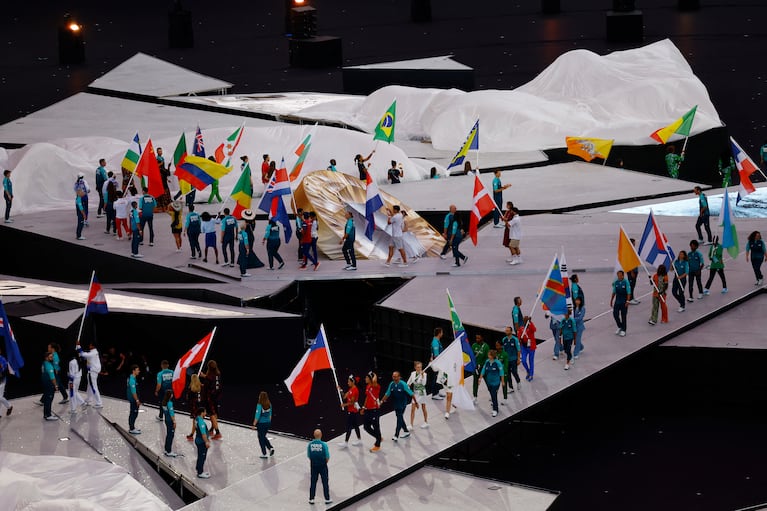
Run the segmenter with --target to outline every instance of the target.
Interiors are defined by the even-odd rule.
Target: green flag
[[[239,218],[241,211],[251,208],[252,185],[251,182],[251,170],[248,163],[243,170],[240,177],[232,191],[231,195],[232,199],[237,203],[233,215],[237,218]]]
[[[381,140],[390,143],[394,141],[395,127],[396,99],[387,110],[382,117],[375,129],[374,136],[374,140]]]
[[[182,163],[183,158],[185,158],[187,154],[186,142],[185,137],[185,133],[182,132],[181,136],[177,145],[174,152],[173,158],[174,166],[177,167]]]
[[[468,336],[458,315],[450,294],[449,290],[446,289],[451,317],[451,322],[455,340],[461,344],[461,349],[463,353],[463,364],[465,369],[470,372],[474,371],[476,367],[476,361],[472,350],[468,340]]]

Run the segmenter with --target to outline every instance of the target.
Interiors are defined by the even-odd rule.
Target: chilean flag
[[[284,162],[284,158],[282,158],[279,168],[276,169],[265,189],[261,200],[258,206],[259,209],[267,213],[271,210],[273,198],[291,194],[290,182]]]
[[[365,236],[372,241],[375,228],[375,220],[374,213],[384,206],[376,182],[371,177],[370,173],[366,172],[366,194],[365,215],[367,222],[365,232]]]
[[[757,171],[757,166],[748,156],[745,152],[735,141],[732,137],[730,137],[732,152],[738,170],[740,179],[740,187],[737,198],[736,204],[744,197],[754,192],[755,188],[750,178],[751,174]]]
[[[473,199],[473,206],[470,217],[469,233],[472,241],[475,246],[477,245],[477,235],[479,223],[483,217],[493,211],[496,206],[486,189],[483,185],[479,178],[478,171],[475,175],[475,181]]]
[[[215,329],[202,339],[191,349],[183,356],[179,360],[173,372],[172,386],[175,398],[180,398],[186,385],[186,373],[188,368],[195,365],[203,362],[209,350],[215,330]]]
[[[288,389],[292,394],[296,406],[301,406],[307,404],[310,396],[314,372],[323,369],[330,369],[334,370],[325,332],[322,324],[316,338],[311,345],[285,382]]]
[[[94,271],[85,310],[85,315],[92,314],[108,314],[108,309],[106,299],[103,289],[96,277]]]

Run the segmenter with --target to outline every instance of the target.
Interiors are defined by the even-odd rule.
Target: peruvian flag
[[[323,369],[334,369],[324,328],[325,327],[321,325],[317,336],[289,376],[285,381],[286,386],[293,396],[294,402],[296,406],[301,406],[307,404],[310,396],[314,372]]]
[[[194,365],[202,363],[207,355],[215,333],[215,329],[202,339],[179,360],[174,370],[172,382],[172,388],[176,399],[180,398],[186,385],[186,373],[188,368]]]
[[[473,206],[470,217],[469,233],[472,241],[475,246],[477,245],[477,233],[479,223],[483,217],[493,211],[495,204],[490,195],[479,179],[479,174],[475,172],[475,179],[473,201]]]
[[[88,297],[85,310],[85,316],[92,313],[99,314],[108,314],[108,309],[106,299],[103,289],[93,272],[92,279]]]
[[[732,152],[739,173],[740,181],[740,188],[738,194],[736,204],[744,197],[754,192],[755,188],[750,178],[753,173],[757,171],[757,165],[748,156],[745,152],[735,141],[732,137],[730,137]]]

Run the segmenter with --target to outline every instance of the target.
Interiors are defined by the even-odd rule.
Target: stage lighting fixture
[[[62,65],[75,65],[84,63],[85,59],[85,45],[82,25],[73,18],[71,14],[67,13],[64,16],[58,28],[59,63]]]

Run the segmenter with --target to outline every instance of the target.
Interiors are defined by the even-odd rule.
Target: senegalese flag
[[[128,172],[134,172],[140,158],[142,151],[138,131],[134,136],[124,157],[121,163],[121,168]]]
[[[251,172],[249,164],[246,164],[231,194],[231,198],[237,203],[232,214],[236,218],[240,218],[241,212],[251,207],[252,195]]]
[[[473,351],[468,341],[468,336],[458,315],[450,294],[449,290],[446,290],[447,294],[453,332],[454,334],[454,339],[460,341],[463,354],[463,360],[464,370],[472,372],[476,369],[476,362]]]
[[[606,160],[612,147],[614,140],[580,137],[566,137],[567,153],[577,156],[587,161],[591,161],[596,158],[600,158]]]
[[[478,135],[479,123],[478,119],[468,135],[466,140],[461,148],[451,161],[447,168],[447,170],[453,167],[463,165],[464,161],[468,154],[468,150],[479,150],[479,133]]]
[[[395,99],[391,105],[384,114],[375,129],[373,140],[381,140],[390,143],[394,141],[395,129],[396,100]]]
[[[685,136],[689,136],[697,109],[697,104],[691,110],[669,125],[659,129],[650,135],[650,137],[659,142],[665,144],[673,134],[678,134]]]
[[[720,214],[722,233],[721,244],[722,248],[726,249],[732,258],[735,259],[739,252],[739,243],[736,228],[732,218],[732,211],[730,206],[727,187],[725,188],[723,198],[722,206]]]

